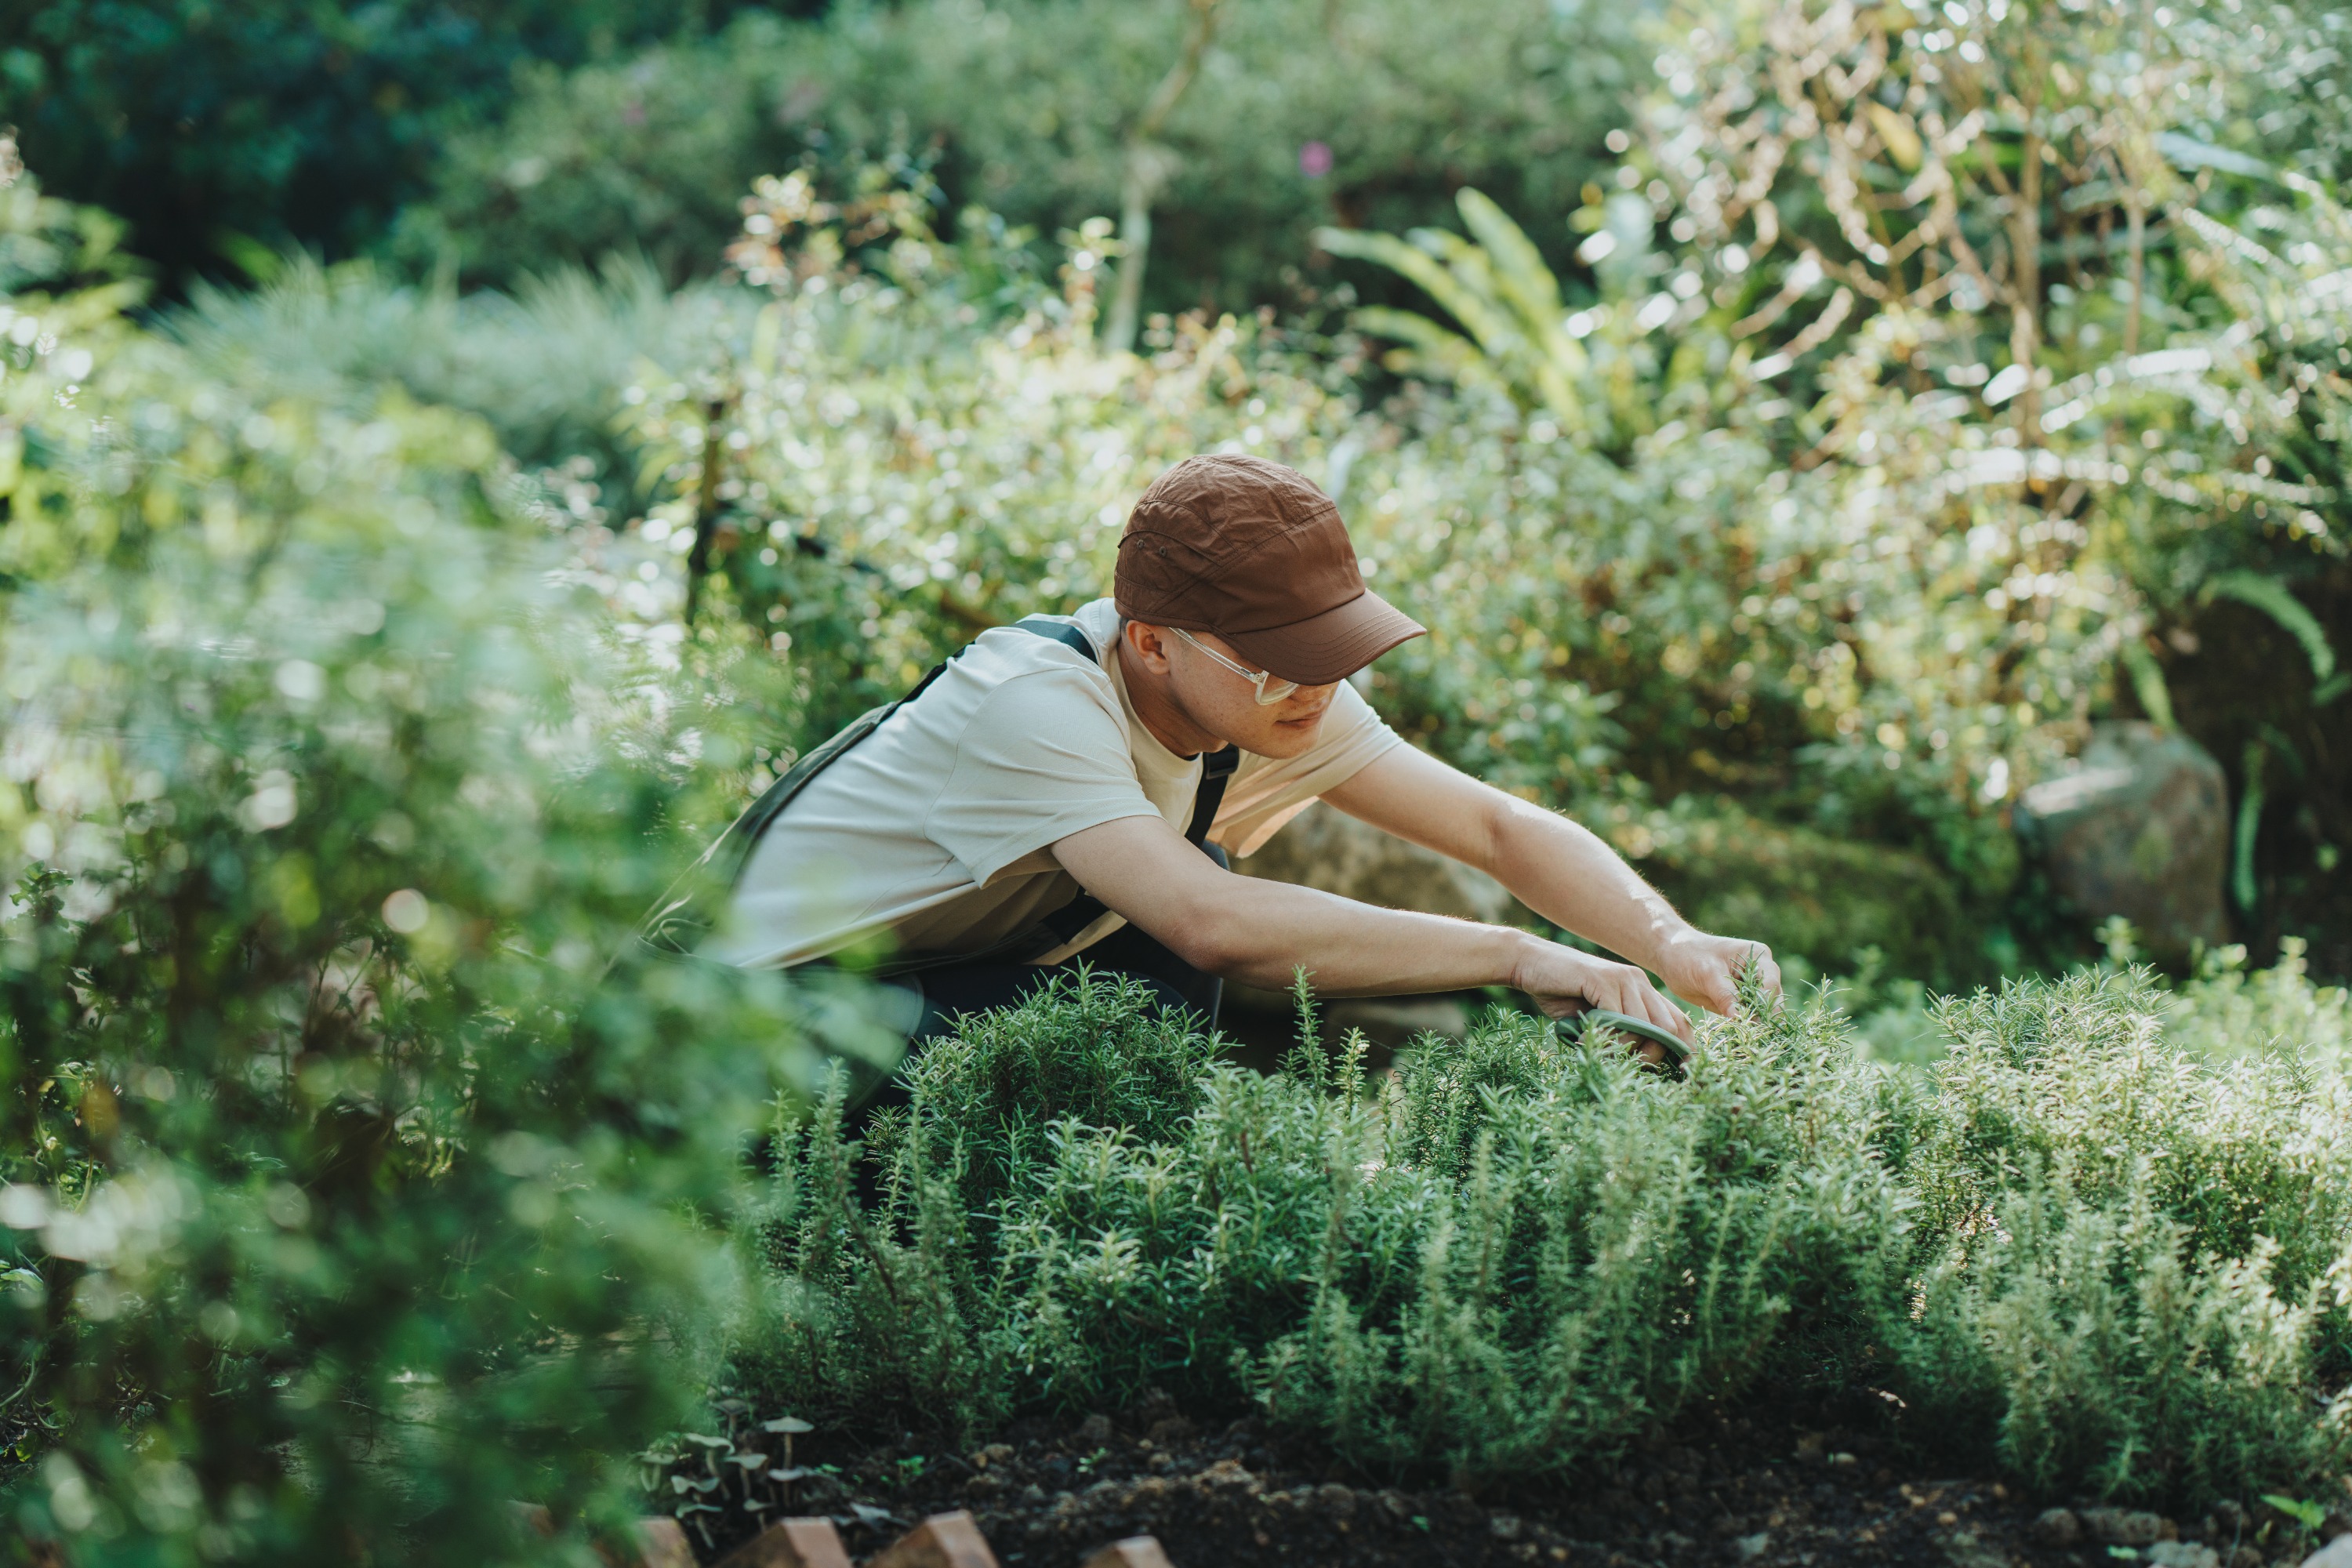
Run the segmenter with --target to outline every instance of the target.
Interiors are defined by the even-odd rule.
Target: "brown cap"
[[[1244,455],[1203,455],[1185,458],[1160,477],[1137,503],[1120,540],[1115,582],[1115,604],[1121,616],[1149,624],[1217,634],[1239,653],[1281,679],[1316,686],[1339,681],[1425,629],[1367,589],[1336,503],[1295,469]]]

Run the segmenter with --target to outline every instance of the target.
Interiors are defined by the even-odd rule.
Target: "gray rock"
[[[2044,1510],[2035,1519],[2032,1530],[2034,1538],[2042,1543],[2055,1547],[2071,1547],[2078,1542],[2082,1535],[2081,1522],[2072,1510],[2054,1507]]]
[[[2216,1549],[2205,1544],[2176,1541],[2159,1541],[2146,1551],[2144,1558],[2157,1568],[2220,1568],[2220,1557]]]
[[[1312,804],[1252,855],[1234,860],[1234,868],[1243,874],[1313,888],[1370,904],[1498,923],[1508,921],[1518,907],[1508,891],[1491,877],[1361,822],[1327,805]]]
[[[2198,942],[2215,945],[2227,938],[2223,892],[2230,838],[2229,804],[2224,773],[2212,756],[2189,738],[2137,721],[2097,724],[2075,771],[2035,784],[2023,793],[2014,817],[2021,837],[2040,854],[2053,889],[2092,921],[2120,914],[2137,927],[2147,950],[2161,956],[2179,956]]]
[[[2151,1512],[2105,1508],[2082,1510],[2079,1517],[2083,1528],[2092,1541],[2106,1545],[2139,1548],[2152,1545],[2166,1535],[2164,1519]]]
[[[2303,1568],[2352,1568],[2352,1533],[2340,1535],[2304,1560]]]
[[[1950,1568],[2011,1568],[2011,1561],[2005,1553],[1968,1531],[1956,1531],[1939,1542]]]

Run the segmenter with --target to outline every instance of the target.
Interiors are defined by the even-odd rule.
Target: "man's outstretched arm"
[[[1491,874],[1536,913],[1659,974],[1673,992],[1721,1014],[1736,1003],[1736,975],[1752,956],[1759,964],[1767,989],[1778,992],[1780,973],[1765,943],[1697,931],[1596,835],[1565,816],[1511,796],[1409,746],[1393,748],[1324,796],[1327,802],[1363,821]]]
[[[1112,821],[1067,837],[1051,847],[1055,858],[1088,891],[1201,970],[1269,989],[1285,988],[1302,966],[1318,991],[1334,995],[1405,994],[1507,984],[1525,992],[1549,1013],[1566,1013],[1579,998],[1688,1035],[1688,1019],[1658,993],[1640,970],[1514,930],[1439,916],[1376,908],[1316,890],[1233,874],[1202,854],[1160,818],[1140,816]]]

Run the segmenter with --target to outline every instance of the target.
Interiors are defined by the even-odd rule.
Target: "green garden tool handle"
[[[1657,1045],[1664,1053],[1664,1059],[1653,1065],[1675,1079],[1683,1079],[1692,1053],[1689,1046],[1671,1031],[1652,1023],[1609,1009],[1591,1008],[1575,1016],[1556,1021],[1555,1031],[1564,1039],[1580,1043],[1589,1038],[1596,1027],[1616,1031],[1637,1041]]]

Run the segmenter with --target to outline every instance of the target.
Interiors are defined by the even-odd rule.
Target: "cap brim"
[[[1247,632],[1220,630],[1219,637],[1243,657],[1281,679],[1307,685],[1326,685],[1344,679],[1402,642],[1424,634],[1427,629],[1368,590],[1360,596],[1305,620],[1280,626]]]

